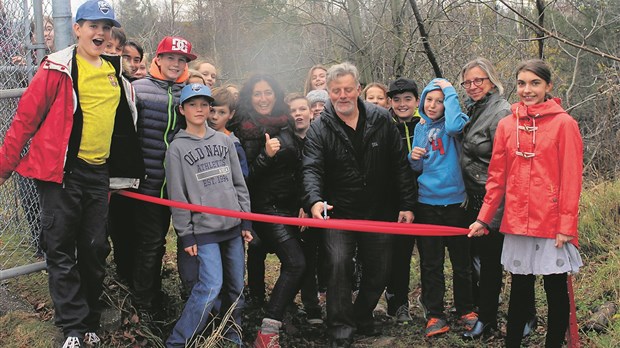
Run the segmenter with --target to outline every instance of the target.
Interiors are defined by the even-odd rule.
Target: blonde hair
[[[187,81],[188,81],[192,78],[199,78],[202,80],[202,84],[206,86],[206,82],[202,74],[196,70],[192,69],[188,69],[189,76],[188,77]]]
[[[376,82],[371,82],[363,89],[362,94],[364,101],[366,98],[366,92],[371,88],[377,88],[381,89],[384,93],[386,98],[388,98],[387,91],[388,93],[388,89],[387,86],[382,83]]]
[[[502,95],[504,91],[503,85],[496,70],[493,65],[489,60],[485,58],[479,57],[469,62],[461,69],[461,73],[459,75],[459,84],[463,83],[465,73],[476,66],[486,73],[488,77],[490,82],[494,85],[500,95]]]

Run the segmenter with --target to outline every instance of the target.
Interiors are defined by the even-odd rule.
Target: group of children
[[[245,267],[243,242],[253,240],[252,223],[239,219],[198,213],[115,196],[108,202],[109,189],[128,188],[143,194],[194,204],[250,213],[250,196],[246,181],[249,171],[243,146],[225,126],[235,115],[239,92],[232,84],[213,89],[218,75],[212,63],[196,60],[191,44],[181,37],[164,37],[149,67],[141,46],[125,38],[109,2],[89,0],[78,9],[73,28],[78,44],[47,56],[19,103],[15,117],[0,149],[0,186],[14,171],[36,180],[41,197],[42,242],[48,265],[50,292],[55,308],[56,324],[61,327],[66,339],[63,348],[99,343],[97,334],[101,313],[99,302],[111,235],[119,275],[130,284],[137,307],[150,311],[158,307],[161,288],[161,265],[170,218],[178,237],[178,268],[189,297],[183,311],[166,343],[167,347],[183,347],[205,329],[212,309],[225,316],[223,336],[235,345],[242,346],[241,321]],[[455,88],[445,79],[433,79],[418,96],[418,87],[412,79],[398,78],[388,86],[372,82],[364,90],[365,100],[390,109],[419,187],[415,222],[463,227],[470,225],[463,208],[467,199],[459,162],[461,133],[470,119],[461,110]],[[517,266],[523,244],[520,234],[553,239],[542,247],[566,250],[556,257],[569,266],[555,270],[565,276],[544,278],[561,291],[566,273],[581,266],[576,244],[576,210],[571,209],[539,228],[530,226],[523,232],[520,219],[511,215],[526,197],[517,188],[526,184],[509,176],[524,162],[546,154],[536,153],[547,148],[544,137],[536,144],[535,131],[563,120],[576,138],[580,135],[575,123],[548,94],[551,89],[550,70],[542,61],[523,66],[517,74],[520,102],[513,107],[514,117],[501,121],[489,173],[488,193],[477,222],[471,225],[470,237],[482,235],[501,200],[506,197],[505,232],[515,236],[505,243],[503,261],[515,263],[507,267],[512,273],[529,272]],[[470,243],[466,235],[450,237],[395,237],[391,274],[387,286],[388,313],[402,323],[411,320],[408,301],[410,262],[416,238],[418,243],[422,289],[421,302],[427,322],[424,334],[429,337],[449,331],[444,308],[444,254],[447,246],[452,264],[455,308],[466,329],[471,329],[477,321],[472,295]],[[304,95],[287,99],[297,138],[303,138],[312,117],[318,117],[329,102],[325,67],[315,66],[309,72]],[[580,181],[571,182],[569,189],[560,184],[567,171],[580,171],[580,143],[559,135],[563,132],[553,125],[554,137],[560,138],[561,148],[576,156],[573,164],[562,162],[549,186],[549,203],[540,203],[553,215],[566,200],[578,198]],[[279,347],[277,333],[265,336],[260,334],[253,347]],[[280,144],[267,136],[265,144],[267,153],[277,152]],[[513,279],[522,289],[534,283],[530,276]],[[31,138],[30,152],[21,159],[20,152]],[[511,300],[519,294],[511,293],[510,311],[517,313],[519,309]],[[321,263],[306,276],[312,283]],[[536,255],[534,266],[549,259]],[[321,312],[313,314],[314,323],[321,323]],[[514,314],[518,324],[525,321],[523,314]],[[563,321],[552,329],[566,330]],[[519,295],[520,304],[533,299]],[[537,123],[538,116],[553,114]],[[318,254],[320,242],[312,246]]]

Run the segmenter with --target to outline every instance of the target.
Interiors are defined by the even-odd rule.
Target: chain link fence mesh
[[[35,22],[43,26],[44,21],[43,16],[52,16],[52,0],[43,0],[43,15],[35,17],[33,6],[42,0],[0,0],[0,90],[0,143],[4,143],[4,138],[14,116],[19,99],[17,89],[26,88],[38,65],[34,48],[44,43],[44,38],[36,38]],[[6,183],[0,187],[0,271],[30,264],[44,260],[39,246],[40,222],[40,212],[39,199],[35,184],[32,180],[14,173]],[[26,153],[28,146],[22,154]]]

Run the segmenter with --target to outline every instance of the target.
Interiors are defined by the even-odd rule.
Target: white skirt
[[[577,248],[572,243],[566,243],[560,248],[555,247],[555,239],[533,237],[509,234],[505,234],[501,259],[501,263],[507,271],[515,274],[526,275],[530,274],[539,275],[544,275],[566,273],[576,274],[583,263],[581,257]]]

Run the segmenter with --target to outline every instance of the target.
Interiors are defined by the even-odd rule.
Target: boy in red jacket
[[[115,20],[114,11],[107,1],[90,0],[78,8],[73,29],[78,40],[77,44],[46,57],[20,101],[12,124],[0,149],[0,186],[8,179],[13,171],[36,180],[41,202],[42,246],[46,256],[50,294],[54,304],[56,325],[62,329],[65,337],[63,348],[69,348],[98,343],[99,339],[95,332],[100,326],[101,308],[99,303],[105,271],[105,261],[110,249],[107,239],[106,227],[109,187],[120,188],[135,187],[144,171],[135,128],[136,111],[131,86],[123,82],[120,57],[101,56],[113,26],[120,27],[120,23]],[[19,154],[31,138],[30,151],[22,159]]]

